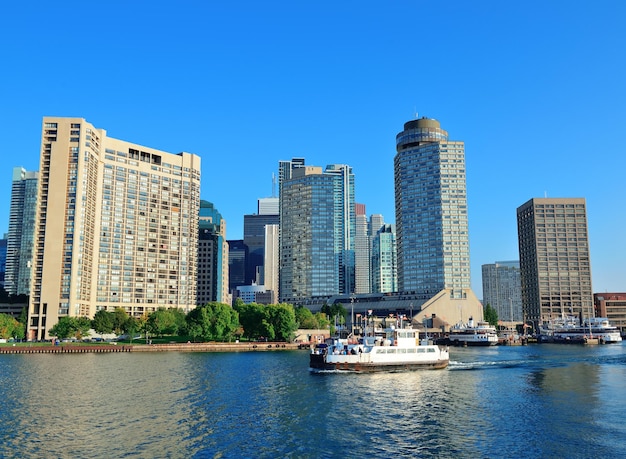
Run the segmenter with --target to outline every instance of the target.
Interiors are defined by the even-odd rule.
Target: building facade
[[[172,154],[109,137],[105,130],[97,128],[82,118],[45,117],[43,121],[33,262],[28,330],[28,339],[47,339],[49,330],[64,316],[91,318],[98,309],[111,310],[120,307],[133,316],[140,316],[162,307],[180,308],[186,312],[196,306],[197,238],[200,196],[200,157],[187,153]]]
[[[434,295],[444,289],[448,289],[453,298],[462,298],[470,287],[470,274],[468,216],[466,189],[465,150],[463,142],[448,140],[448,133],[440,127],[440,123],[433,119],[421,118],[404,123],[404,130],[396,136],[396,154],[394,161],[395,201],[398,262],[398,287],[400,291]]]
[[[534,198],[517,208],[517,218],[523,310],[525,320],[533,322],[535,330],[540,323],[569,314],[588,316],[593,315],[593,304],[586,204],[585,198]]]
[[[283,171],[280,177],[291,176],[280,181],[280,208],[279,293],[280,301],[296,303],[306,298],[343,293],[354,293],[354,235],[355,229],[354,176],[350,167],[346,165],[329,165],[323,172],[321,167],[305,166],[298,163],[289,173]]]
[[[397,277],[396,235],[394,225],[383,225],[375,234],[372,241],[371,259],[372,285],[372,292],[379,293],[398,292]]]
[[[598,317],[604,317],[608,318],[611,324],[618,327],[623,335],[626,331],[626,293],[614,293],[606,292],[604,293],[594,293],[594,299],[595,315]]]
[[[202,305],[212,302],[218,302],[226,304],[231,304],[228,283],[228,245],[226,241],[226,222],[211,202],[202,200],[200,203],[199,220],[198,257],[197,292],[197,304]]]
[[[262,285],[265,281],[264,277],[265,237],[265,229],[267,225],[275,225],[279,224],[279,214],[277,209],[275,213],[261,213],[244,215],[244,224],[243,228],[244,236],[243,240],[248,249],[248,254],[246,262],[245,285]],[[259,210],[263,209],[267,212],[272,212],[274,207],[263,205],[259,199]]]
[[[499,319],[503,321],[518,323],[523,322],[521,291],[521,283],[519,261],[500,261],[495,263],[482,265],[483,304],[489,305],[496,310]]]
[[[9,230],[7,236],[7,249],[5,283],[5,290],[12,295],[29,295],[30,291],[31,272],[33,257],[36,212],[37,208],[37,198],[38,172],[29,171],[17,166],[13,170],[9,224]]]
[[[354,294],[371,293],[371,268],[370,264],[371,252],[371,246],[369,232],[369,226],[367,217],[365,213],[365,205],[361,204],[356,204],[355,209],[356,228],[354,245],[355,249],[355,285]]]

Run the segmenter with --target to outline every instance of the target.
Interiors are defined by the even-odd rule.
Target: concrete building
[[[483,304],[489,305],[496,310],[499,320],[510,324],[523,322],[521,291],[521,285],[519,261],[499,261],[492,264],[486,264],[482,266]]]
[[[568,314],[588,316],[593,315],[593,303],[586,203],[584,198],[533,198],[517,208],[517,217],[522,293],[523,310],[526,321],[532,321],[536,330],[538,324]]]
[[[196,306],[196,287],[198,240],[197,234],[200,197],[200,157],[189,153],[173,154],[109,137],[106,131],[95,127],[82,118],[44,117],[42,128],[33,273],[27,335],[29,339],[47,339],[50,328],[63,316],[92,317],[97,310],[122,308],[131,315],[140,316],[162,307],[180,308],[187,311]]]
[[[369,232],[368,233],[369,226],[367,217],[365,213],[365,204],[355,204],[355,216],[356,220],[355,231],[355,240],[354,244],[355,250],[355,284],[354,293],[371,293],[371,279],[370,268],[371,246]]]
[[[403,292],[415,292],[432,296],[446,288],[454,298],[462,298],[466,290],[470,288],[470,272],[468,219],[464,142],[449,140],[447,131],[441,129],[439,122],[433,119],[421,118],[404,123],[404,130],[396,136],[396,155],[394,159],[395,201],[398,262],[398,289]]]
[[[603,293],[597,293],[593,294],[594,300],[595,313],[596,317],[604,317],[608,318],[611,324],[618,327],[624,335],[626,331],[626,293],[614,293],[607,292]]]
[[[280,177],[291,177],[280,182],[280,265],[279,296],[281,302],[289,302],[297,304],[305,298],[343,293],[353,293],[354,285],[354,235],[355,231],[354,176],[350,167],[346,165],[329,165],[323,172],[321,167],[304,166],[299,163],[288,172],[284,168]]]
[[[5,290],[12,295],[29,295],[30,291],[31,274],[32,268],[37,200],[38,172],[28,171],[21,167],[15,167],[13,171],[9,220],[9,230],[7,236],[6,271],[4,285]]]
[[[199,224],[197,294],[197,305],[203,305],[213,301],[231,305],[228,277],[228,244],[226,240],[226,222],[211,202],[202,200],[200,203]]]
[[[265,225],[265,237],[264,268],[264,284],[266,292],[270,292],[274,301],[278,299],[279,285],[279,225]]]

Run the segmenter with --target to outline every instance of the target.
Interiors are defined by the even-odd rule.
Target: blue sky
[[[310,165],[350,163],[356,175],[356,201],[366,204],[367,214],[382,213],[387,222],[394,222],[393,161],[396,135],[415,114],[438,119],[453,139],[465,141],[473,289],[482,298],[481,264],[518,259],[516,208],[533,197],[585,197],[587,201],[594,291],[626,291],[625,197],[626,143],[620,141],[626,126],[626,1],[439,1],[326,1],[303,2],[119,1],[11,2],[4,6],[0,21],[0,155],[0,232],[7,231],[12,167],[38,170],[42,116],[78,116],[107,131],[108,136],[175,153],[185,150],[202,156],[202,198],[213,202],[227,221],[227,238],[242,238],[243,214],[256,212],[256,199],[272,195],[272,176],[279,160],[303,156]]]

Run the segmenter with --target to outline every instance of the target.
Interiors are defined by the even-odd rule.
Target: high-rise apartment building
[[[108,137],[105,130],[96,128],[82,118],[45,117],[43,121],[31,292],[28,329],[28,339],[46,339],[49,330],[63,316],[93,316],[97,310],[121,308],[133,316],[140,316],[162,307],[182,308],[185,312],[196,306],[196,289],[200,175],[200,157],[187,153],[173,154]]]
[[[589,316],[593,314],[593,304],[586,204],[585,198],[534,198],[517,208],[517,217],[523,309],[526,321],[533,321],[536,330],[539,323],[569,314]]]
[[[198,261],[197,288],[197,305],[203,305],[213,301],[231,305],[228,281],[228,245],[226,239],[226,222],[211,202],[202,200],[200,203],[199,220]]]
[[[354,176],[350,167],[346,165],[329,165],[323,172],[321,167],[306,166],[298,164],[288,172],[284,169],[280,177],[291,176],[280,183],[280,269],[279,294],[281,302],[294,302],[313,297],[354,292],[354,239],[355,227]]]
[[[397,292],[397,263],[396,242],[395,225],[382,225],[372,239],[371,263],[372,269],[372,292],[383,293]]]
[[[499,319],[510,322],[520,323],[523,321],[521,291],[520,266],[519,261],[500,261],[495,263],[482,265],[483,304],[489,305],[496,310]]]
[[[419,294],[434,295],[444,289],[448,289],[452,298],[463,298],[470,287],[470,272],[468,220],[464,142],[448,140],[448,133],[440,127],[440,123],[433,119],[421,118],[404,123],[404,130],[395,136],[397,153],[394,160],[395,201],[398,262],[398,287],[400,291],[413,292]]]
[[[370,239],[368,231],[369,226],[367,217],[365,214],[365,205],[357,203],[355,207],[356,219],[355,244],[355,286],[354,293],[359,294],[371,293],[370,263],[371,249]]]
[[[9,229],[7,237],[7,250],[5,284],[5,290],[11,295],[29,295],[30,291],[31,272],[33,256],[36,212],[37,208],[37,196],[38,172],[29,171],[17,166],[13,171],[10,211],[9,218]]]

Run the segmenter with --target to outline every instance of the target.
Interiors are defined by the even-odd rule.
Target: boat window
[[[412,348],[410,348],[406,351],[409,353],[416,353],[416,349]]]
[[[421,353],[425,353],[425,349],[421,348],[420,348],[416,350],[418,351],[416,352]]]
[[[396,349],[394,348],[388,348],[387,351],[387,353],[392,354],[392,353],[394,354],[396,353]]]
[[[377,353],[385,353],[385,349],[376,349]]]
[[[435,351],[435,349],[433,348],[428,348],[427,352],[428,351],[430,353],[434,353]]]
[[[398,353],[403,353],[404,355],[407,351],[406,348],[400,348],[399,350],[398,348]]]

